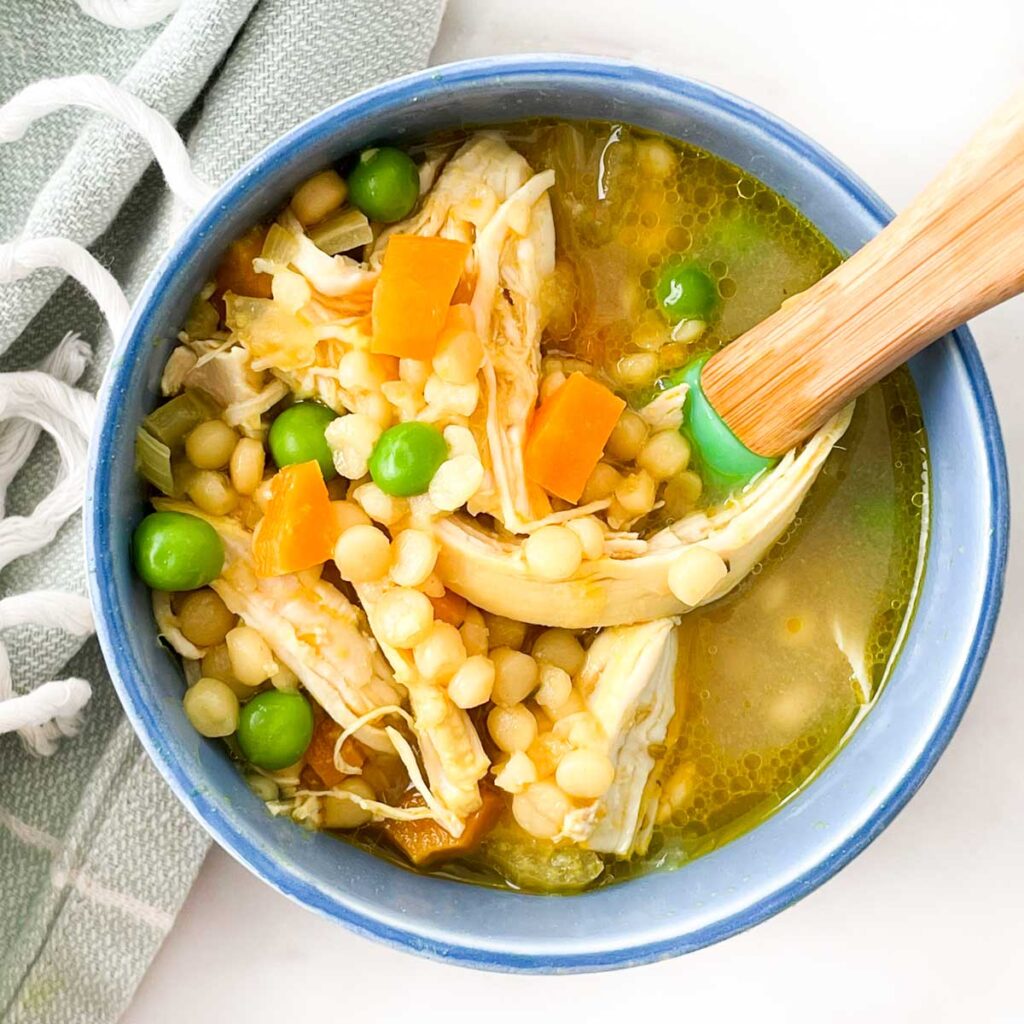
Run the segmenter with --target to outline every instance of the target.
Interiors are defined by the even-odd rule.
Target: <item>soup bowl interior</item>
[[[308,173],[375,141],[413,142],[441,129],[543,116],[621,120],[693,143],[745,168],[793,202],[843,251],[854,251],[879,230],[891,214],[875,195],[815,144],[755,107],[704,85],[610,60],[543,56],[490,59],[432,69],[347,100],[294,130],[251,162],[199,213],[151,278],[140,298],[105,382],[86,509],[91,586],[100,639],[120,697],[144,745],[176,794],[222,846],[281,892],[367,935],[422,954],[498,970],[565,971],[620,967],[694,950],[756,923],[799,898],[839,869],[883,829],[926,776],[960,719],[986,652],[1000,595],[1008,517],[1004,457],[992,400],[973,342],[965,329],[937,343],[911,363],[931,446],[931,530],[918,607],[890,681],[861,725],[813,781],[758,828],[686,866],[573,897],[533,897],[418,875],[337,840],[270,816],[230,761],[225,745],[201,739],[183,715],[181,669],[158,642],[146,588],[131,570],[130,531],[144,513],[144,492],[133,470],[134,430],[156,402],[161,369],[189,305],[227,243],[280,204]]]

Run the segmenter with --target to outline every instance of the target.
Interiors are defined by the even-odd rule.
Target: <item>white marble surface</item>
[[[681,960],[600,976],[531,979],[487,975],[425,962],[369,943],[295,906],[252,877],[219,850],[211,852],[194,891],[125,1018],[125,1024],[398,1020],[408,1012],[417,1021],[621,1020],[702,1019],[777,1021],[1024,1021],[1020,966],[1024,937],[1024,699],[1017,632],[1024,607],[1024,568],[1019,544],[1013,551],[1000,627],[976,696],[950,748],[922,790],[884,835],[842,873],[806,900],[750,932]],[[1024,81],[1024,4],[1019,0],[860,0],[853,4],[824,0],[628,0],[450,0],[435,58],[438,62],[491,53],[539,50],[585,51],[630,57],[724,86],[773,110],[825,144],[897,207],[906,202],[1005,94]],[[1024,369],[1024,301],[1019,299],[973,324],[996,393],[1006,437],[1016,509],[1024,507],[1016,461],[1024,452],[1024,410],[1018,377]]]

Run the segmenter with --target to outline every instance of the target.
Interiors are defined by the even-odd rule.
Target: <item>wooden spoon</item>
[[[1000,110],[935,181],[876,237],[815,285],[785,302],[778,311],[709,358],[699,378],[705,396],[736,437],[756,454],[776,457],[806,439],[843,406],[910,357],[964,321],[1024,290],[1024,89]]]

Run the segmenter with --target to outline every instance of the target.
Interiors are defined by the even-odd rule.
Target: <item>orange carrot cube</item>
[[[458,627],[462,625],[468,609],[468,603],[464,597],[447,588],[441,597],[430,597],[436,619]]]
[[[270,499],[253,536],[253,555],[257,574],[266,577],[298,572],[319,565],[331,557],[337,536],[337,527],[328,492],[318,462],[312,461],[284,466],[272,479]]]
[[[605,445],[627,403],[607,388],[579,372],[574,372],[558,390],[545,401],[537,411],[531,425],[525,446],[524,459],[527,477],[550,493],[570,502],[578,502],[588,479],[601,457]]]
[[[373,294],[371,351],[406,358],[428,360],[432,358],[470,249],[469,243],[433,236],[393,235],[388,242],[381,272]]]

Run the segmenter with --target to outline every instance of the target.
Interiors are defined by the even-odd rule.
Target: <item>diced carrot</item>
[[[467,609],[467,602],[464,597],[447,588],[441,597],[429,597],[434,610],[434,617],[457,627],[463,623]]]
[[[398,380],[400,376],[399,367],[399,359],[391,355],[380,353],[376,354],[370,354],[367,356],[368,364],[371,370],[380,374],[387,380]]]
[[[482,785],[481,794],[483,802],[481,808],[467,818],[462,836],[454,838],[439,824],[430,818],[410,821],[387,820],[383,826],[384,833],[412,864],[420,867],[472,853],[496,824],[504,808],[504,800],[496,790]],[[425,805],[421,795],[411,790],[399,804],[403,807],[421,807]]]
[[[472,299],[476,280],[464,275],[460,279],[458,284],[452,297],[452,304],[468,304]]]
[[[360,322],[356,325],[362,333],[369,335],[370,331],[370,319],[369,315],[372,305],[372,299],[375,282],[371,279],[365,283],[361,283],[350,291],[340,296],[329,296],[319,292],[314,293],[319,304],[341,316],[349,318],[360,317]],[[363,319],[365,319],[365,331],[364,329]]]
[[[318,462],[312,461],[283,467],[272,479],[270,498],[253,536],[253,554],[257,575],[274,576],[301,571],[322,563],[331,557],[336,539],[337,527],[326,486]]]
[[[253,260],[260,256],[267,234],[267,228],[256,225],[228,246],[215,272],[216,296],[221,297],[229,291],[239,295],[268,299],[272,297],[272,275],[264,273],[257,273],[253,268]]]
[[[476,323],[471,306],[466,303],[455,303],[448,307],[445,318],[444,331],[451,331],[455,333],[465,330],[476,332]]]
[[[605,445],[624,408],[626,403],[607,388],[579,372],[574,372],[538,409],[531,424],[524,451],[524,464],[527,477],[550,493],[570,502],[577,502],[590,475],[600,459]]]
[[[371,350],[404,358],[428,360],[432,357],[470,248],[469,243],[433,236],[393,235],[387,243],[381,273],[374,290],[372,313],[373,332]]]
[[[324,787],[332,788],[349,776],[337,769],[334,760],[334,747],[342,731],[341,726],[324,713],[319,712],[312,739],[305,755],[306,765],[313,770]],[[351,737],[342,746],[342,758],[348,763],[356,767],[361,767],[366,757],[357,743]]]
[[[341,733],[341,727],[328,716],[321,713],[317,718],[311,742],[305,753],[306,766],[314,772],[323,786],[329,788],[335,786],[344,779],[345,775],[336,768],[333,756],[334,746]]]

